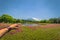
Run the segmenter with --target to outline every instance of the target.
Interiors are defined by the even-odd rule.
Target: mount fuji
[[[39,21],[41,20],[37,18],[28,18],[27,20]]]

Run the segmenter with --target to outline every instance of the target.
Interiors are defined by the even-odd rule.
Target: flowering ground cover
[[[37,26],[32,27],[28,26],[24,27],[26,26],[21,27],[16,30],[13,30],[8,33],[0,39],[1,40],[60,40],[60,24],[49,24],[45,25]],[[8,26],[11,24],[2,24],[1,23],[0,28],[2,27],[3,29],[4,27],[3,25],[5,25],[5,27]]]

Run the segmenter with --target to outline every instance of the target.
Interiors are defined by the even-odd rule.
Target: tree
[[[49,23],[60,23],[60,18],[52,18],[48,20],[51,22]]]
[[[3,14],[0,18],[1,23],[2,22],[9,23],[13,23],[14,19],[13,17],[7,14]]]
[[[20,19],[16,19],[16,23],[20,23]]]
[[[40,23],[48,23],[48,20],[41,20]]]

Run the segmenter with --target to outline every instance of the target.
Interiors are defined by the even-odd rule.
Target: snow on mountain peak
[[[40,21],[40,19],[34,18],[32,18],[33,20]]]

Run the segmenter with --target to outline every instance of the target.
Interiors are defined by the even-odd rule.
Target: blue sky
[[[14,18],[18,18],[21,19],[19,18],[23,19],[31,18],[35,17],[33,18],[43,19],[47,19],[56,17],[60,17],[60,0],[0,0],[0,15],[4,14],[8,14],[14,17]]]

